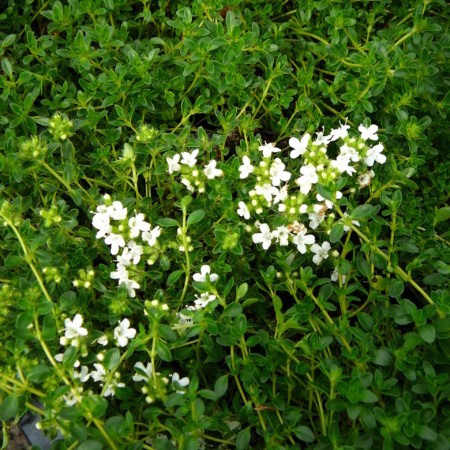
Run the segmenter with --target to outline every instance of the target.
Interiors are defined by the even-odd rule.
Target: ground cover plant
[[[4,448],[8,447],[8,428],[29,410],[39,416],[39,427],[54,440],[52,449],[343,449],[449,449],[450,422],[448,366],[449,323],[448,140],[447,130],[449,37],[445,1],[252,1],[8,0],[0,14],[0,128],[0,413]]]

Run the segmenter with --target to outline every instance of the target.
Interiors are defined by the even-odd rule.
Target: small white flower
[[[90,377],[90,375],[89,370],[87,366],[82,366],[79,372],[78,373],[75,369],[73,372],[73,377],[80,380],[83,383],[87,381]]]
[[[317,265],[324,259],[328,259],[328,253],[331,247],[329,243],[330,242],[325,241],[321,246],[318,244],[313,244],[310,249],[314,254],[313,258],[313,262]]]
[[[127,289],[128,293],[128,295],[132,298],[134,298],[136,295],[135,289],[139,289],[140,288],[140,284],[135,281],[130,279],[125,279],[127,280],[122,280],[122,283],[124,283]]]
[[[83,388],[81,387],[73,387],[75,388],[71,388],[71,390],[66,394],[62,396],[65,401],[66,406],[70,407],[73,406],[81,400],[79,395],[83,392]]]
[[[158,226],[149,232],[143,232],[142,235],[142,239],[151,247],[155,246],[156,240],[160,235],[161,233],[161,227]]]
[[[197,310],[205,308],[208,304],[216,299],[216,296],[205,292],[200,295],[200,298],[196,293],[195,295],[195,299],[194,303]]]
[[[370,185],[371,181],[375,176],[375,172],[372,170],[369,171],[358,176],[357,180],[359,184],[360,188],[360,189]]]
[[[181,169],[181,165],[179,163],[180,159],[180,155],[179,154],[175,154],[173,157],[173,158],[166,157],[167,165],[168,163],[168,170],[169,174],[171,174],[180,170]]]
[[[90,375],[93,381],[96,382],[101,382],[105,381],[106,376],[106,372],[104,366],[99,363],[95,363],[93,364],[96,370],[91,372]]]
[[[301,141],[294,137],[289,139],[289,146],[295,149],[291,151],[290,156],[293,159],[297,158],[301,155],[302,155],[306,152],[309,141],[311,137],[310,134],[306,133],[302,138]]]
[[[239,167],[240,177],[242,179],[244,179],[248,177],[251,172],[252,174],[254,170],[254,166],[251,165],[248,156],[244,156],[243,159],[243,164]]]
[[[135,265],[139,263],[140,259],[144,252],[143,246],[137,244],[136,242],[132,240],[128,243],[126,249],[125,247],[124,252],[127,248],[129,251],[128,255],[129,257]]]
[[[324,127],[322,132],[318,132],[316,136],[317,136],[315,141],[313,143],[316,145],[328,145],[331,140],[331,136],[325,136],[324,133]]]
[[[260,243],[262,243],[263,250],[267,250],[270,246],[271,245],[273,236],[268,225],[264,223],[258,225],[260,229],[260,233],[256,233],[252,235],[252,239],[255,244]]]
[[[106,335],[104,335],[102,336],[96,340],[97,343],[103,346],[106,346],[108,343],[108,339]]]
[[[70,318],[66,318],[64,322],[65,327],[63,331],[65,331],[65,338],[64,342],[72,341],[77,339],[82,336],[87,336],[88,332],[87,329],[82,327],[83,322],[83,318],[80,314],[76,314],[72,321]]]
[[[114,329],[114,337],[116,340],[119,347],[124,347],[128,344],[128,340],[134,338],[136,334],[136,330],[134,328],[130,328],[130,321],[126,318],[118,322],[119,326]]]
[[[107,209],[106,205],[98,205],[97,208],[97,213],[93,216],[92,220],[92,224],[95,228],[99,230],[96,235],[96,238],[99,239],[104,237],[113,230],[110,224],[110,216]]]
[[[121,202],[119,201],[114,201],[112,205],[108,207],[107,206],[107,211],[110,217],[114,220],[122,220],[126,219],[127,215],[127,208],[124,208]]]
[[[138,372],[132,377],[133,381],[138,382],[143,381],[147,382],[151,379],[153,372],[152,362],[147,363],[147,366],[145,367],[142,362],[138,361],[140,362],[135,363],[134,367],[135,369],[139,369],[140,372]],[[142,371],[145,375],[141,374]]]
[[[269,173],[271,177],[272,185],[274,186],[278,186],[282,183],[280,182],[283,181],[287,182],[291,177],[291,173],[287,171],[283,170],[285,169],[285,164],[278,158],[276,158],[274,162],[272,164]]]
[[[257,195],[262,195],[270,206],[272,202],[272,196],[278,194],[278,189],[270,184],[268,183],[263,184],[265,185],[259,186],[261,185],[256,185],[255,187],[255,191]]]
[[[284,226],[281,226],[274,230],[273,229],[272,235],[278,243],[282,246],[287,246],[289,243],[288,239],[291,234],[288,229],[288,228]]]
[[[332,160],[330,164],[330,166],[336,168],[340,173],[344,173],[345,172],[350,176],[357,171],[356,170],[355,168],[349,165],[350,161],[350,157],[347,155],[341,154],[337,156],[336,160]]]
[[[339,273],[337,267],[336,267],[331,275],[331,280],[335,282],[338,281],[339,277]],[[342,283],[345,283],[346,279],[346,277],[345,275],[341,275],[342,279]]]
[[[350,226],[344,224],[343,226],[344,232],[346,232],[350,231]],[[360,226],[360,225],[359,221],[355,220],[350,221],[356,226]],[[344,217],[349,218],[348,213],[344,213]]]
[[[187,165],[191,167],[195,166],[196,162],[196,158],[199,152],[199,149],[197,149],[192,152],[193,153],[183,152],[181,154],[183,158],[181,161],[181,164],[183,164]]]
[[[357,162],[360,160],[360,156],[358,152],[355,148],[351,147],[350,147],[346,144],[345,144],[340,147],[340,154],[349,157],[349,159],[353,162]]]
[[[110,278],[113,279],[117,279],[119,284],[119,285],[126,280],[128,280],[129,276],[128,269],[127,271],[126,265],[122,264],[123,263],[118,263],[116,266],[116,271],[110,273]]]
[[[317,183],[319,180],[318,176],[316,172],[316,168],[311,164],[301,167],[300,172],[303,175],[294,181],[300,188],[300,192],[305,195],[309,193],[313,184]]]
[[[208,280],[213,283],[214,282],[219,278],[217,274],[214,274],[216,273],[211,274],[211,269],[209,265],[202,265],[201,268],[201,273],[197,273],[193,275],[193,276],[194,281],[201,282],[207,282]]]
[[[386,156],[381,153],[384,149],[383,144],[380,143],[370,148],[369,149],[364,160],[365,164],[370,167],[374,165],[375,161],[383,165],[386,161]]]
[[[117,255],[119,250],[119,247],[124,247],[125,243],[124,238],[120,235],[113,233],[112,233],[105,238],[105,242],[106,244],[111,246],[111,254],[113,255]]]
[[[358,128],[358,130],[361,134],[361,138],[365,141],[368,139],[376,141],[377,139],[378,141],[378,134],[377,136],[378,126],[376,125],[371,125],[367,128],[365,127],[361,124]]]
[[[259,146],[259,150],[262,151],[263,155],[264,158],[268,158],[271,157],[272,153],[277,153],[281,151],[282,150],[278,148],[272,143],[265,143],[265,145],[263,145]]]
[[[150,229],[150,224],[144,220],[145,218],[144,214],[140,213],[136,215],[136,216],[129,219],[128,224],[130,228],[130,236],[133,238],[138,237],[140,233],[140,231],[149,231]]]
[[[331,139],[330,142],[332,142],[338,139],[343,139],[348,136],[348,131],[347,131],[350,127],[349,125],[345,124],[343,125],[341,124],[340,128],[331,130],[330,135]]]
[[[172,379],[172,383],[174,383],[176,387],[181,387],[183,388],[188,386],[190,382],[189,378],[188,377],[184,377],[180,379],[179,374],[176,372],[171,375],[170,375]],[[186,392],[178,390],[175,392],[182,394],[183,394]]]
[[[310,222],[309,221],[309,226],[311,229],[315,229],[324,221],[325,217],[326,216],[315,212],[313,213],[309,213],[308,215]]]
[[[237,214],[247,220],[250,219],[250,212],[248,208],[244,202],[242,201],[240,202],[239,203],[239,209],[237,210]]]
[[[307,229],[303,227],[293,238],[293,243],[298,246],[297,247],[298,251],[302,254],[305,254],[307,250],[306,245],[311,245],[315,243],[315,236],[313,235],[307,235]]]
[[[181,181],[181,183],[185,185],[187,189],[191,192],[194,192],[195,190],[194,186],[191,183],[188,179],[182,178]]]
[[[223,171],[221,170],[216,168],[217,161],[213,160],[208,163],[208,165],[204,167],[204,172],[208,179],[213,179],[216,177],[222,176],[223,175]]]
[[[284,201],[287,198],[288,194],[288,185],[286,185],[279,189],[277,189],[277,193],[276,193],[274,198],[273,201],[274,204],[277,204]]]

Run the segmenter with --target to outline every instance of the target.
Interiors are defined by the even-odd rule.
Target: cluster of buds
[[[153,127],[149,128],[146,124],[140,126],[138,131],[136,134],[136,140],[139,142],[148,144],[154,140],[158,134],[158,131],[154,128]]]
[[[64,114],[55,113],[49,121],[49,131],[53,136],[56,140],[61,141],[65,140],[73,135],[73,122],[68,119],[68,117]]]
[[[56,205],[52,205],[50,209],[48,210],[43,210],[45,209],[40,210],[39,215],[44,218],[44,222],[43,226],[46,228],[49,228],[56,224],[60,223],[62,221],[62,217],[59,213],[58,208]]]
[[[13,205],[10,204],[8,200],[3,200],[0,207],[0,217],[4,220],[0,221],[3,226],[8,226],[9,222],[10,223],[17,227],[20,226],[23,220],[20,214],[16,210]]]
[[[32,136],[31,138],[21,143],[19,147],[19,156],[21,159],[26,161],[31,160],[38,160],[44,158],[46,154],[48,149],[46,144],[41,142],[37,136]]]
[[[43,267],[43,272],[45,276],[45,281],[48,283],[54,282],[58,285],[62,280],[61,274],[59,273],[59,269],[56,267]]]
[[[78,272],[78,278],[75,279],[72,283],[74,287],[79,288],[83,288],[88,289],[92,286],[92,282],[94,278],[95,274],[93,269],[89,269],[85,270],[81,268]]]

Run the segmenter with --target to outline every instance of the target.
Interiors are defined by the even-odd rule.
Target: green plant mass
[[[3,448],[9,448],[9,429],[30,413],[38,418],[38,428],[52,440],[51,450],[290,449],[339,450],[450,449],[449,314],[449,192],[448,73],[450,57],[447,6],[443,0],[287,0],[64,0],[4,0],[0,9],[0,409]]]

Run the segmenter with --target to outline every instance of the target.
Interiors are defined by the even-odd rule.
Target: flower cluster
[[[49,122],[49,131],[53,136],[57,140],[63,141],[72,136],[73,134],[73,122],[68,119],[66,115],[62,115],[57,113],[52,116]]]
[[[252,234],[253,243],[261,244],[266,251],[274,242],[281,246],[288,246],[290,242],[295,245],[300,253],[304,254],[310,251],[313,255],[312,261],[316,264],[327,258],[331,245],[326,241],[319,245],[304,223],[308,223],[309,229],[316,230],[324,221],[328,230],[334,221],[334,214],[330,214],[327,221],[327,212],[333,209],[334,204],[320,195],[316,188],[317,184],[327,185],[336,182],[341,176],[359,174],[357,181],[361,188],[368,186],[375,175],[374,171],[369,169],[376,163],[383,164],[386,160],[381,142],[371,147],[371,142],[378,140],[378,126],[372,125],[367,128],[362,125],[357,128],[361,135],[353,137],[348,134],[349,125],[345,124],[325,135],[323,131],[316,134],[315,140],[308,132],[300,139],[294,137],[289,140],[292,171],[286,170],[286,164],[277,156],[274,160],[271,155],[281,153],[281,149],[270,143],[258,147],[263,156],[258,165],[253,164],[248,156],[243,156],[239,170],[241,179],[246,179],[252,175],[256,182],[249,192],[249,202],[239,201],[237,214],[248,221],[253,213],[259,215],[272,208],[283,218],[285,223],[272,229],[268,223],[254,222],[258,232]],[[338,140],[342,141],[337,156],[333,159],[326,154],[329,144]],[[299,187],[289,194],[291,179]],[[337,190],[334,194],[335,202],[344,195]]]
[[[152,229],[150,223],[146,222],[144,214],[139,213],[128,219],[128,209],[119,201],[112,201],[109,195],[104,195],[104,205],[99,205],[93,217],[92,222],[93,226],[98,230],[96,234],[97,239],[103,238],[105,243],[110,247],[110,251],[112,255],[117,256],[116,263],[116,270],[110,274],[112,279],[117,279],[119,285],[124,284],[131,298],[136,296],[135,290],[140,288],[140,285],[136,279],[139,275],[138,265],[145,254],[147,258],[147,263],[151,265],[155,263],[158,253],[157,239],[160,235],[162,229],[158,226]]]
[[[193,192],[196,190],[200,193],[205,192],[205,186],[208,180],[214,179],[223,175],[223,171],[217,168],[217,162],[214,160],[209,161],[207,165],[200,169],[196,164],[197,162],[197,157],[199,153],[199,148],[191,152],[183,152],[180,154],[176,154],[172,157],[165,157],[168,165],[168,173],[172,174],[176,172],[181,172],[181,182],[189,191]]]

